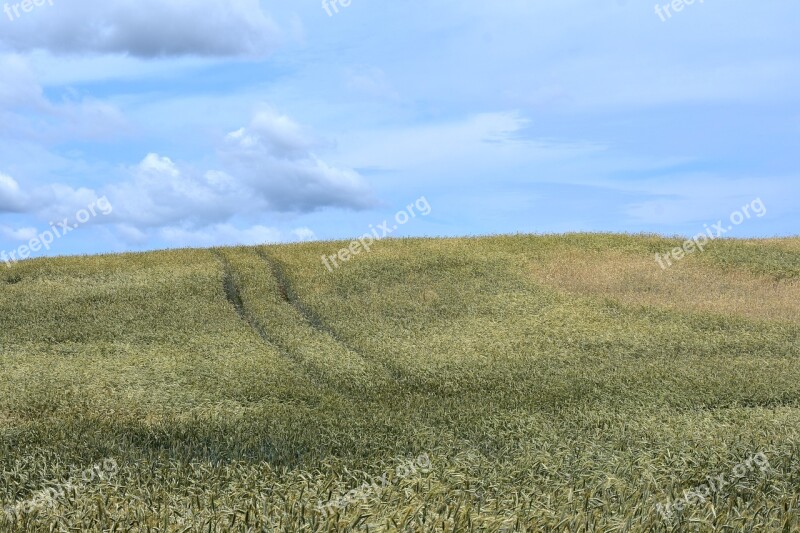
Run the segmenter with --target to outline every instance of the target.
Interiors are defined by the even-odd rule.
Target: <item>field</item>
[[[330,274],[320,261],[348,243],[323,243],[33,260],[0,270],[0,468],[0,531],[800,531],[800,239],[720,240],[663,271],[653,257],[680,245],[680,240],[651,236],[573,235],[384,240]]]

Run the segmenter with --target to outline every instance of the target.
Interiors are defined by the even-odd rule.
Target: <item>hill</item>
[[[800,528],[800,239],[719,240],[663,269],[654,258],[683,244],[678,240],[650,236],[576,235],[386,240],[331,270],[321,261],[349,243],[322,243],[32,260],[0,270],[0,504],[0,530],[233,531],[395,531],[495,531],[796,530]]]

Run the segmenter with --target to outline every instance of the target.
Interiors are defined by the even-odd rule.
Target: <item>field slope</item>
[[[330,274],[320,261],[348,243],[228,248],[28,261],[0,271],[0,469],[0,531],[798,531],[800,520],[800,239],[721,240],[664,271],[653,258],[681,244],[678,240],[646,236],[577,235],[385,240]],[[726,481],[685,503],[681,497],[722,474]]]

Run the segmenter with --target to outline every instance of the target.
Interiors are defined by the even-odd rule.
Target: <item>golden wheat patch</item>
[[[576,294],[604,297],[616,300],[627,305],[659,307],[682,311],[706,312],[740,316],[753,319],[780,320],[800,320],[800,280],[775,280],[742,270],[723,272],[706,263],[699,263],[688,257],[664,270],[652,258],[611,250],[598,253],[569,251],[546,262],[535,262],[530,266],[534,277],[550,286]]]

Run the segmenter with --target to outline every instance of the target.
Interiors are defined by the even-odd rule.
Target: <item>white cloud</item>
[[[31,240],[37,236],[37,229],[33,227],[27,227],[16,229],[11,228],[7,226],[0,226],[0,235],[12,240],[26,242]]]
[[[13,17],[13,24],[5,24],[0,40],[0,47],[22,52],[44,49],[56,55],[90,53],[131,55],[144,58],[182,56],[262,56],[274,48],[280,38],[280,33],[276,25],[262,10],[258,0],[227,0],[223,2],[188,0],[116,0],[112,2],[100,2],[85,0],[73,0],[69,2],[46,3],[34,13],[22,13],[18,18],[7,13],[1,17]]]
[[[302,127],[288,117],[268,108],[257,112],[253,118],[249,127],[241,129],[229,135],[229,140],[236,142],[238,140],[243,148],[263,149],[276,156],[283,157],[303,156],[315,144],[308,133],[303,131]],[[241,140],[236,138],[242,136]]]
[[[221,150],[224,169],[199,170],[186,163],[177,163],[167,157],[150,153],[136,166],[130,169],[132,180],[107,186],[107,194],[115,207],[114,220],[140,228],[178,225],[195,230],[213,224],[222,224],[236,215],[249,216],[267,211],[282,212],[308,212],[327,207],[361,208],[373,205],[375,201],[368,185],[355,171],[331,166],[316,157],[309,149],[316,141],[290,118],[271,111],[263,111],[256,114],[250,124],[227,135]]]
[[[148,237],[145,232],[129,224],[116,224],[115,228],[117,235],[123,239],[127,243],[139,245],[146,243]]]
[[[316,236],[313,230],[304,227],[294,229],[291,233],[297,240],[304,241],[309,241],[316,240]]]
[[[28,199],[21,191],[18,183],[10,176],[0,173],[0,212],[20,212],[24,210]]]
[[[57,220],[61,217],[67,217],[74,216],[77,211],[84,208],[98,200],[99,196],[94,190],[83,188],[76,189],[66,185],[57,183],[33,188],[29,191],[24,191],[15,179],[10,176],[0,173],[0,212],[28,214],[33,214],[49,221]]]
[[[229,191],[234,189],[237,185],[235,179],[224,171],[211,170],[206,172],[204,177],[206,182],[213,188],[219,191]]]
[[[24,188],[11,177],[0,173],[0,211],[30,214],[49,221],[71,216],[97,199],[103,193],[114,207],[113,214],[99,220],[95,223],[112,225],[119,238],[128,243],[142,245],[155,236],[172,243],[203,245],[250,243],[281,240],[279,230],[259,225],[240,230],[231,224],[232,219],[255,220],[266,212],[301,213],[332,207],[356,209],[373,205],[375,201],[369,186],[356,171],[327,164],[310,151],[318,143],[310,132],[286,116],[270,110],[264,110],[254,115],[248,126],[238,129],[224,138],[220,148],[222,168],[204,170],[189,162],[176,161],[159,153],[149,153],[137,164],[127,169],[128,178],[93,189],[73,187],[60,183]],[[312,240],[316,235],[308,228],[297,228],[286,237],[291,240]]]
[[[145,158],[139,165],[139,170],[146,176],[154,174],[160,174],[172,178],[176,178],[180,176],[180,173],[172,160],[166,157],[160,157],[158,154],[150,153]]]
[[[311,150],[317,143],[313,138],[291,119],[272,110],[264,110],[257,113],[248,126],[228,134],[221,154],[229,172],[255,191],[264,199],[271,210],[282,212],[296,211],[309,212],[323,207],[366,208],[376,205],[376,201],[366,181],[356,172],[350,169],[334,167],[319,159]]]
[[[264,206],[262,202],[251,196],[238,182],[232,181],[228,189],[220,191],[220,176],[226,175],[220,171],[198,172],[189,165],[176,163],[167,157],[151,152],[139,164],[130,169],[131,179],[125,182],[109,185],[106,192],[115,209],[114,218],[118,221],[140,229],[172,225],[180,223],[198,227],[225,221],[238,211],[252,211]]]

